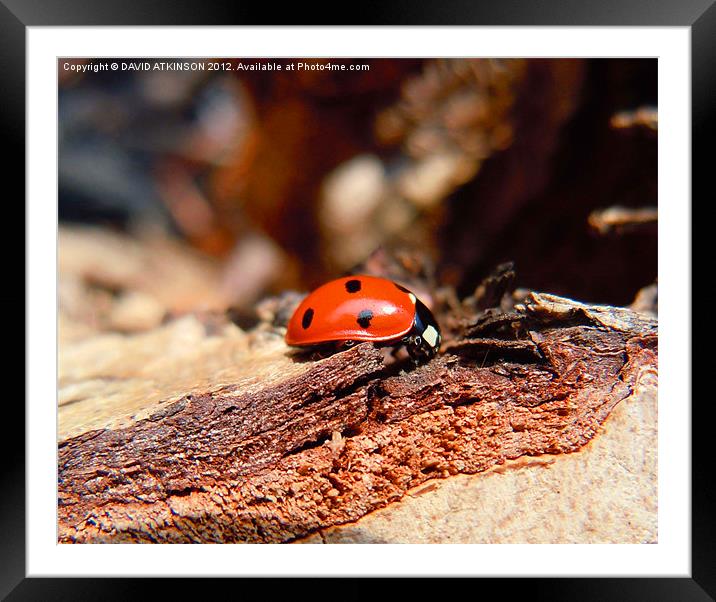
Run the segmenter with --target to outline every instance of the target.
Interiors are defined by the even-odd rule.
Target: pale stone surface
[[[401,501],[367,515],[354,523],[331,528],[303,539],[299,543],[657,543],[657,376],[654,370],[642,370],[632,395],[617,406],[594,439],[578,452],[567,455],[522,458],[478,475],[461,475],[444,480],[429,481],[414,490]]]

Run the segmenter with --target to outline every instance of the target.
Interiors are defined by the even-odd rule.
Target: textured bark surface
[[[116,361],[141,337],[147,356],[164,358],[154,364],[136,357],[132,368],[119,375],[82,374],[83,394],[62,395],[81,386],[67,377],[77,359],[61,355],[61,390],[59,460],[59,542],[287,542],[361,517],[398,499],[428,479],[481,472],[517,457],[574,452],[591,440],[614,407],[630,395],[639,373],[657,366],[657,324],[654,318],[627,309],[584,305],[555,296],[531,293],[509,313],[488,313],[479,321],[464,325],[465,338],[447,343],[437,359],[416,368],[406,362],[386,362],[385,354],[368,343],[318,361],[290,353],[276,334],[199,328],[191,316],[162,327],[165,332],[136,335],[106,343]],[[71,350],[101,357],[102,343],[90,339]],[[102,372],[101,361],[94,361],[95,372]],[[117,390],[107,396],[108,380]],[[193,366],[192,378],[186,377],[186,366]],[[173,381],[172,374],[183,374],[183,381]]]
[[[350,523],[318,530],[298,543],[583,543],[654,543],[658,542],[657,417],[657,378],[655,369],[646,365],[640,369],[630,395],[619,403],[600,427],[598,435],[573,454],[522,456],[473,475],[458,475],[445,479],[432,479],[411,490],[400,500]]]

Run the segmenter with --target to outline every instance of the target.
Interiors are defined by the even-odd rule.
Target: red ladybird
[[[387,345],[405,345],[412,359],[430,358],[436,354],[440,346],[441,338],[439,327],[430,310],[409,290],[388,279],[364,275],[357,275],[337,279],[323,285],[308,295],[298,306],[288,324],[286,339],[288,345],[301,347],[321,345],[327,343],[346,346],[357,342],[370,341]]]

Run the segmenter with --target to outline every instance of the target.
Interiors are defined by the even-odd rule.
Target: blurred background
[[[240,325],[249,326],[257,319],[256,302],[288,290],[305,291],[354,269],[402,270],[431,285],[451,289],[460,297],[467,295],[501,262],[514,261],[517,285],[590,302],[626,305],[657,276],[657,59],[325,59],[191,59],[191,69],[94,71],[91,60],[59,59],[59,223],[60,314],[64,338],[79,337],[88,330],[143,331],[187,311],[231,312]],[[329,63],[347,65],[342,71],[316,68]],[[111,59],[153,65],[157,59]],[[85,72],[61,68],[65,64],[90,66]],[[314,68],[287,70],[299,60]]]

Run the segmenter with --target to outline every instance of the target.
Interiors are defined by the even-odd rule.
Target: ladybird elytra
[[[357,275],[336,279],[321,286],[312,292],[299,304],[289,322],[285,339],[288,345],[300,347],[316,346],[328,343],[345,344],[368,341],[388,345],[405,345],[409,353],[415,360],[433,357],[439,348],[441,339],[439,326],[429,309],[408,289],[388,279],[365,275]]]

